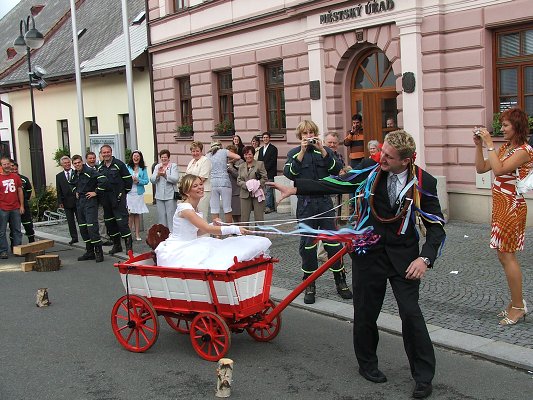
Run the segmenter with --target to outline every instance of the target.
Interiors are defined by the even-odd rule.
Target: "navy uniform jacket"
[[[88,192],[96,192],[99,196],[104,193],[108,186],[108,182],[106,176],[91,168],[84,164],[81,171],[76,171],[71,177],[69,183],[72,187],[73,192],[81,194],[84,194]]]
[[[132,176],[127,167],[122,161],[112,157],[112,159],[109,167],[108,168],[103,160],[97,167],[98,172],[106,176],[107,180],[107,184],[109,189],[107,194],[113,194],[111,201],[112,205],[114,200],[119,199],[131,190],[133,182]]]
[[[22,182],[22,186],[24,197],[25,208],[29,203],[32,193],[32,186],[29,179],[25,176],[19,174],[20,177]]]
[[[342,168],[342,164],[329,147],[323,147],[327,153],[326,157],[322,157],[320,151],[309,146],[301,162],[297,158],[297,156],[300,151],[301,147],[299,146],[290,150],[287,157],[288,157],[284,167],[284,175],[289,179],[294,181],[298,179],[306,179],[317,180],[332,175],[338,175]]]

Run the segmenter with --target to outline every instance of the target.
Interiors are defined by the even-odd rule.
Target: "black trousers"
[[[78,240],[78,233],[76,225],[76,221],[78,221],[78,216],[77,209],[75,208],[64,208],[65,213],[68,225],[69,233],[72,240]]]
[[[77,202],[77,213],[80,231],[82,237],[85,243],[91,242],[94,245],[101,245],[101,239],[99,234],[98,217],[98,203],[96,197],[89,199],[86,198],[84,194],[81,194]]]
[[[107,229],[108,235],[112,238],[120,234],[123,239],[131,235],[128,222],[129,215],[126,202],[126,194],[122,194],[120,201],[116,201],[110,197],[111,193],[106,193],[107,197],[103,200],[104,216],[105,224]]]
[[[29,205],[29,203],[25,203],[24,206],[24,212],[21,216],[21,223],[24,228],[26,236],[28,237],[28,240],[33,241],[35,237],[34,227],[32,218],[31,209]]]
[[[409,280],[399,275],[393,267],[385,250],[383,249],[364,256],[352,255],[353,265],[354,321],[353,335],[355,352],[359,365],[364,369],[371,369],[379,367],[376,352],[379,339],[379,335],[376,321],[381,310],[386,290],[387,278],[390,283],[398,305],[400,317],[402,321],[402,333],[405,351],[409,361],[412,376],[416,382],[431,383],[435,373],[435,358],[434,351],[424,319],[418,303],[420,280]]]

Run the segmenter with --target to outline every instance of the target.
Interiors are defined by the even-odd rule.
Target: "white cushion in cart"
[[[157,258],[157,262],[159,266],[184,268],[195,268],[215,270],[226,270],[234,264],[234,256],[240,261],[248,261],[266,252],[271,245],[271,241],[267,238],[258,236],[248,235],[242,236],[229,237],[222,240],[209,237],[203,237],[189,241],[174,240],[170,238],[159,244],[155,251]]]
[[[200,302],[213,303],[208,282],[202,280],[152,276],[142,276],[129,273],[128,277],[129,293],[140,295],[147,297],[163,298],[169,300],[199,301]],[[256,273],[238,278],[229,282],[215,280],[214,284],[219,303],[234,305],[239,304],[239,299],[242,301],[256,296],[262,293],[265,277],[265,271],[263,270]],[[126,287],[126,275],[121,273],[121,277],[124,287]]]

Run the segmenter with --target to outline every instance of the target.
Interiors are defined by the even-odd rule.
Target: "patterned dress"
[[[516,171],[511,172],[511,173],[495,177],[492,188],[493,205],[492,214],[492,221],[490,247],[497,249],[502,252],[512,253],[518,250],[523,250],[524,242],[527,208],[526,203],[522,195],[516,193]],[[499,148],[498,155],[499,159],[503,161],[519,150],[523,150],[528,152],[530,156],[530,160],[533,159],[533,148],[526,143],[512,150],[510,143],[507,143]],[[519,176],[523,179],[533,167],[533,162],[529,161],[518,168]]]

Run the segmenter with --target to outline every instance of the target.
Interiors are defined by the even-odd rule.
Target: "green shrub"
[[[132,155],[132,150],[128,148],[126,148],[125,151],[125,158],[124,163],[127,164],[130,162]]]
[[[492,136],[503,136],[500,132],[501,126],[501,124],[499,120],[500,116],[500,113],[494,113],[493,116],[492,127],[493,129]],[[533,132],[533,116],[528,116],[528,126],[529,124],[530,134],[532,130]]]
[[[57,196],[56,189],[50,185],[38,193],[33,197],[29,201],[32,214],[34,221],[42,221],[45,211],[57,211]]]
[[[231,135],[235,132],[233,123],[229,120],[225,120],[215,125],[214,129],[217,135]]]
[[[193,136],[193,127],[190,125],[180,125],[182,126],[177,126],[176,131],[179,135],[179,137],[189,137]]]
[[[55,150],[53,158],[56,162],[57,166],[61,166],[60,163],[60,159],[65,155],[70,157],[70,151],[68,147],[63,147]]]

